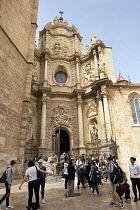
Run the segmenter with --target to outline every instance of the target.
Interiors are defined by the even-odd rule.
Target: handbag
[[[116,191],[120,197],[126,192],[126,185],[118,185],[116,189]]]

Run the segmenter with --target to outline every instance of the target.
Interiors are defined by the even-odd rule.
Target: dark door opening
[[[65,130],[59,129],[61,130],[56,130],[55,132],[56,136],[58,136],[56,144],[56,151],[57,155],[61,155],[63,152],[67,152],[70,151],[70,144],[69,135]]]

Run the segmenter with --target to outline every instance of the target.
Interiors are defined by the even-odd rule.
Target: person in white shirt
[[[27,178],[27,177],[29,178],[28,187],[28,192],[29,196],[28,201],[28,205],[27,210],[30,210],[32,206],[32,202],[33,192],[33,189],[35,194],[36,200],[37,209],[41,209],[39,203],[39,185],[37,173],[37,170],[43,173],[51,175],[53,175],[45,171],[40,169],[40,168],[35,166],[35,164],[33,160],[30,160],[28,163],[28,168],[25,173],[25,175],[19,187],[19,191],[20,190],[22,185]]]
[[[69,157],[65,156],[64,168],[64,172],[65,184],[65,196],[68,197],[68,191],[67,187],[68,183],[68,158]]]
[[[132,157],[130,158],[130,162],[131,162],[129,166],[130,176],[132,184],[134,196],[135,196],[134,201],[135,202],[137,202],[138,201],[137,192],[136,186],[137,186],[139,193],[139,199],[140,201],[140,165],[135,162],[136,160],[136,158]]]
[[[79,158],[80,159],[76,161],[76,166],[78,170],[77,172],[78,176],[77,190],[78,188],[79,190],[80,181],[82,183],[83,187],[84,188],[85,188],[84,181],[84,168],[86,165],[86,163],[83,156]]]

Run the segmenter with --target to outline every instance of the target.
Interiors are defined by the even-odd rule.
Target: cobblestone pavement
[[[49,178],[48,182],[46,183],[45,192],[45,198],[46,204],[43,204],[40,202],[42,210],[80,210],[91,210],[89,209],[98,210],[110,210],[113,208],[109,206],[109,203],[111,199],[111,195],[109,192],[109,188],[108,183],[104,183],[103,186],[99,187],[100,192],[101,196],[99,197],[95,194],[94,198],[93,196],[92,198],[91,192],[87,187],[86,189],[80,188],[79,190],[75,188],[75,196],[73,197],[65,198],[64,195],[64,182],[62,182],[60,178]],[[20,180],[15,180],[17,181],[13,181],[11,192],[10,202],[15,208],[15,210],[25,210],[27,205],[28,196],[27,189],[27,182],[23,184],[22,188],[19,192],[18,186],[19,187]],[[140,210],[140,201],[136,203],[133,202],[133,198],[132,196],[132,201],[128,203],[124,202],[125,208],[123,209],[130,210]],[[3,184],[0,184],[0,198],[5,193],[5,189]],[[5,200],[2,205],[2,210],[6,209],[5,208]],[[119,209],[118,201],[117,203],[116,201],[117,207],[116,205],[115,209]]]

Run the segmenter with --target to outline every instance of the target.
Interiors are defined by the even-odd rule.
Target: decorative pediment
[[[67,108],[62,104],[59,104],[61,105],[57,105],[59,106],[53,109],[54,116],[51,118],[51,123],[53,127],[57,127],[64,126],[70,127],[71,125],[71,117],[70,119],[68,112],[69,114],[69,109]]]

